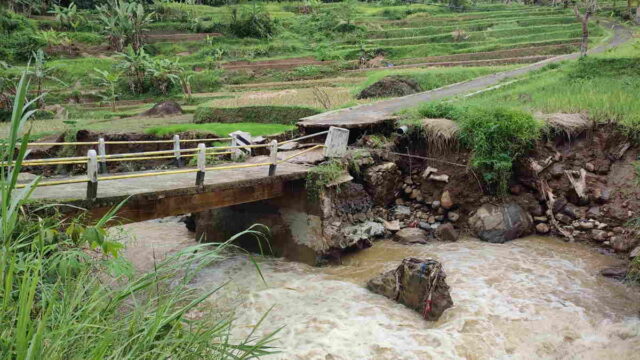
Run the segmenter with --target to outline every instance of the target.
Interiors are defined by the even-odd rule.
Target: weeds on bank
[[[347,165],[343,162],[336,159],[332,159],[309,170],[306,179],[306,188],[308,193],[311,198],[317,199],[320,195],[323,189],[328,185],[334,183],[347,172]]]
[[[542,123],[534,119],[532,115],[520,110],[503,107],[466,107],[442,102],[440,103],[429,103],[420,108],[418,112],[422,117],[433,118],[446,118],[456,121],[460,127],[459,137],[461,142],[473,151],[471,163],[482,175],[486,183],[499,194],[505,194],[511,174],[514,160],[526,152],[536,139],[540,138]]]
[[[189,319],[188,314],[219,288],[202,292],[188,285],[200,268],[225,257],[225,252],[237,236],[224,243],[216,245],[201,245],[182,250],[156,265],[152,272],[136,276],[131,274],[125,260],[117,256],[122,245],[108,237],[105,227],[113,218],[117,207],[93,225],[83,225],[83,221],[69,220],[57,215],[39,216],[24,209],[38,183],[38,178],[20,189],[17,181],[27,149],[28,133],[19,140],[21,131],[34,111],[27,110],[36,99],[26,102],[27,85],[24,74],[17,88],[8,136],[0,151],[0,162],[11,163],[13,167],[0,170],[0,326],[0,359],[204,359],[249,359],[270,353],[273,334],[260,338],[253,336],[235,341],[229,338],[233,319],[214,310],[198,319]],[[242,233],[257,236],[262,233],[252,228]]]

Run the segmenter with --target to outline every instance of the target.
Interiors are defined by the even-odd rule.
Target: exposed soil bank
[[[590,125],[573,129],[569,134],[555,130],[536,143],[531,152],[518,160],[506,194],[501,196],[491,195],[481,178],[470,166],[470,152],[453,141],[435,142],[422,136],[397,136],[393,144],[387,144],[387,150],[366,148],[374,141],[368,136],[362,137],[355,145],[362,148],[349,161],[353,181],[344,180],[325,188],[306,190],[320,193],[316,201],[300,191],[279,203],[249,204],[223,210],[214,210],[217,220],[211,223],[211,213],[202,222],[200,233],[208,233],[208,238],[214,238],[216,232],[227,237],[234,231],[242,230],[230,225],[259,223],[265,221],[274,228],[280,250],[275,254],[287,256],[286,248],[295,249],[301,246],[305,249],[304,261],[313,264],[338,261],[344,253],[371,246],[376,238],[391,237],[402,243],[426,243],[434,240],[456,241],[461,234],[468,233],[490,242],[504,242],[533,233],[558,236],[572,242],[577,241],[592,244],[605,253],[615,254],[624,261],[638,245],[639,231],[628,224],[640,213],[640,189],[637,185],[634,163],[640,153],[640,147],[611,125]],[[296,213],[309,215],[295,221],[287,214],[294,198]],[[241,218],[242,222],[231,220]]]

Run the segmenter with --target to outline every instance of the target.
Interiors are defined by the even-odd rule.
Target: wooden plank
[[[160,198],[140,196],[131,198],[120,211],[117,215],[120,221],[125,223],[142,221],[203,211],[211,209],[264,200],[281,196],[284,192],[284,183],[279,181],[248,187],[236,187],[207,192],[174,196],[168,196]],[[110,207],[101,207],[90,209],[90,218],[97,219],[109,211]]]

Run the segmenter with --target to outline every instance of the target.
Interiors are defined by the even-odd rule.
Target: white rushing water
[[[270,309],[267,319],[257,330],[256,335],[263,335],[282,327],[274,344],[282,352],[266,357],[273,360],[288,359],[320,360],[399,359],[640,359],[640,294],[638,290],[598,275],[600,269],[615,262],[611,257],[599,254],[582,244],[569,244],[557,239],[532,237],[503,244],[490,244],[471,239],[450,243],[435,242],[427,245],[404,246],[388,241],[375,242],[374,247],[356,253],[344,259],[343,265],[317,268],[280,259],[261,259],[260,265],[267,284],[261,280],[254,266],[246,257],[238,256],[205,269],[196,279],[194,286],[209,288],[231,280],[225,289],[210,299],[212,305],[235,312],[235,336],[246,336]],[[381,296],[371,293],[363,287],[367,280],[382,272],[396,267],[404,257],[435,258],[443,262],[454,305],[436,322],[426,322],[415,312]],[[146,222],[127,226],[143,244],[148,238],[157,243],[184,242],[190,235],[179,224]]]

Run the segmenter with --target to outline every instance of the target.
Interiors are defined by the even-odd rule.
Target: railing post
[[[181,167],[183,166],[182,161],[180,145],[180,138],[177,134],[173,136],[173,147],[176,165],[177,167]]]
[[[335,127],[331,126],[325,142],[324,157],[342,157],[346,155],[347,148],[349,137],[349,130],[347,129]]]
[[[104,138],[99,138],[98,143],[98,154],[100,158],[100,164],[99,162],[100,168],[99,167],[100,173],[104,173],[103,174],[108,172],[107,168],[106,155],[106,147]]]
[[[197,162],[197,166],[198,170],[196,174],[196,186],[203,186],[204,182],[206,167],[206,145],[203,143],[199,143],[198,146]]]
[[[95,150],[92,149],[88,151],[87,174],[88,179],[87,186],[87,192],[86,196],[88,200],[94,200],[97,198],[98,176],[97,178],[98,170],[97,154]]]
[[[277,160],[277,151],[278,143],[276,140],[272,140],[270,144],[270,160],[271,164],[269,166],[269,170],[268,175],[270,176],[274,176],[276,172]]]
[[[245,132],[241,131],[236,131],[229,134],[232,138],[231,146],[236,146],[251,145],[251,141],[252,139],[250,133]],[[251,148],[240,148],[232,150],[232,159],[235,161],[239,159],[243,155],[247,156],[251,156],[252,152],[251,153]]]

